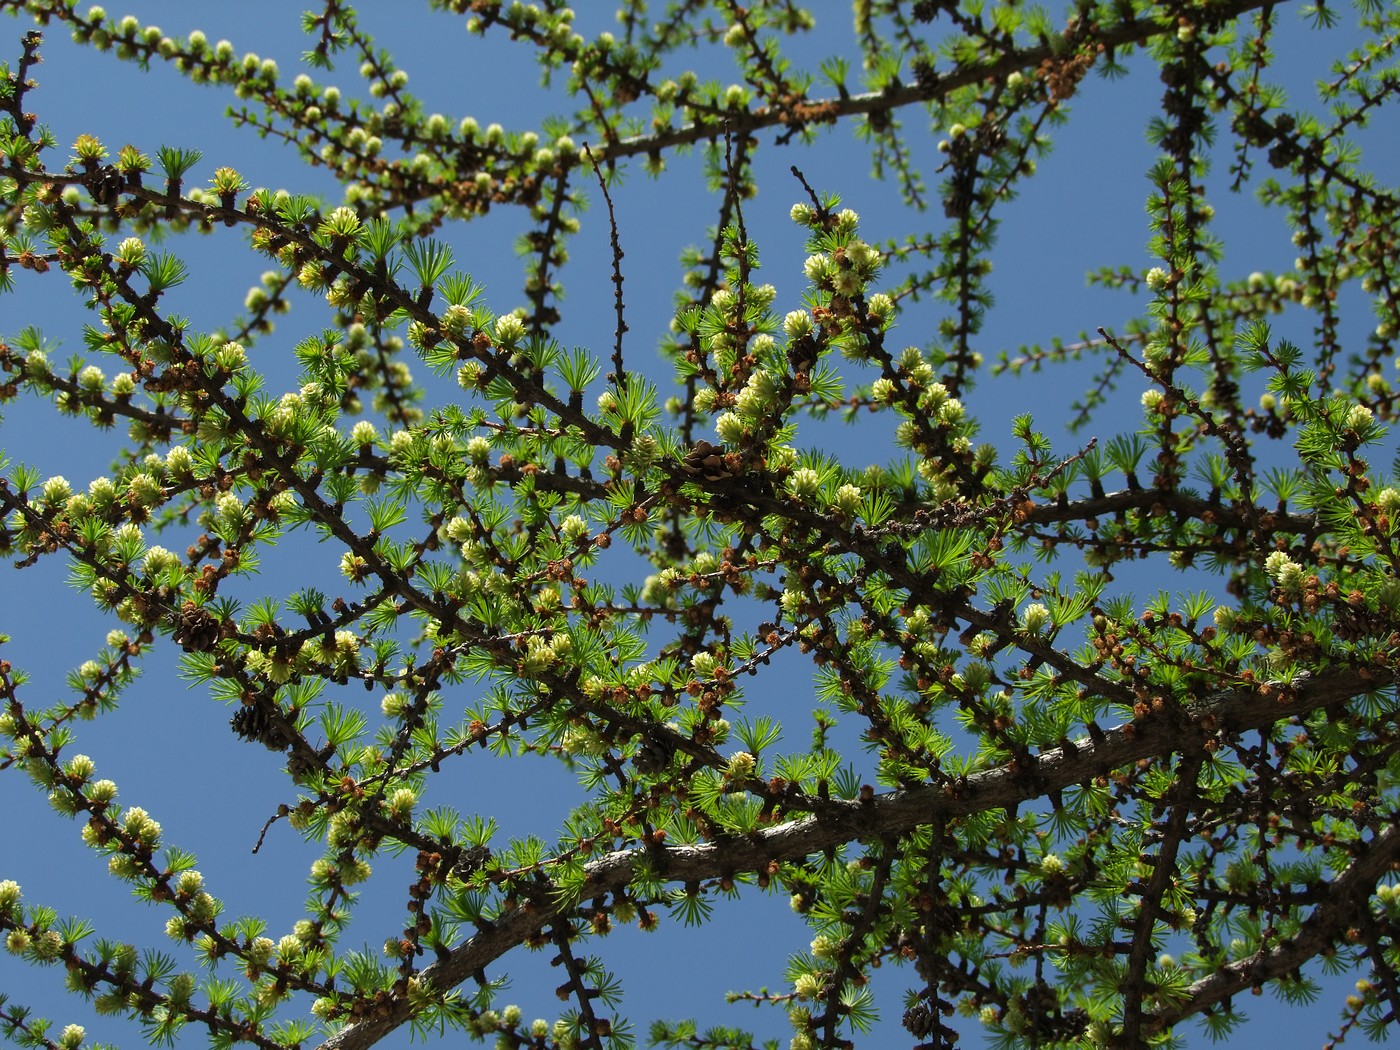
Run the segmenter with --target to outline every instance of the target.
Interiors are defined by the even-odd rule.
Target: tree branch
[[[847,843],[903,834],[927,824],[983,811],[1016,806],[1141,760],[1177,753],[1197,753],[1210,738],[1261,729],[1279,721],[1338,704],[1378,688],[1374,676],[1347,668],[1324,672],[1265,695],[1253,690],[1224,690],[1186,709],[1182,718],[1155,716],[1114,727],[1097,745],[1085,737],[1040,755],[1030,769],[1001,767],[973,775],[957,786],[928,786],[885,793],[868,801],[830,800],[819,812],[751,836],[702,844],[618,850],[588,864],[580,900],[625,889],[641,862],[669,882],[698,881],[794,860]],[[473,935],[420,975],[440,992],[458,985],[567,911],[574,903],[546,892]],[[382,1016],[347,1026],[322,1044],[322,1050],[365,1050],[411,1017],[407,1001],[392,1002]],[[1400,831],[1391,831],[1377,839],[1378,848],[1348,869],[1349,878],[1338,883],[1345,888],[1366,886],[1400,848]],[[1345,895],[1340,892],[1317,910],[1306,926],[1314,939],[1337,930],[1355,908],[1341,906]],[[1299,943],[1270,953],[1271,976],[1316,953],[1317,943]],[[1200,982],[1219,1000],[1260,973],[1250,968],[1232,984],[1223,977]],[[1209,1005],[1192,998],[1193,1007]]]

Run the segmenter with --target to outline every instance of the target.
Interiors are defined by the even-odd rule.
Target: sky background
[[[193,849],[226,917],[257,912],[276,938],[302,915],[306,871],[318,852],[280,823],[256,857],[249,852],[265,819],[293,797],[278,755],[233,739],[227,709],[173,676],[177,648],[164,637],[117,713],[80,727],[70,753],[89,753],[127,805],[143,805],[164,825],[166,841]],[[1147,268],[1146,172],[1155,157],[1143,131],[1162,91],[1153,68],[1136,58],[1125,80],[1086,79],[1052,155],[1004,211],[992,285],[998,299],[977,342],[987,361],[1027,344],[1120,325],[1144,306],[1127,294],[1086,287],[1085,272],[1107,264]],[[233,128],[223,114],[230,93],[192,85],[164,66],[143,74],[130,64],[79,49],[56,27],[48,32],[29,105],[65,145],[48,159],[60,166],[78,133],[96,133],[112,151],[130,141],[152,156],[160,144],[200,148],[205,155],[186,185],[202,184],[218,166],[234,165],[252,185],[333,194],[325,172],[304,167],[291,149]],[[724,1006],[724,991],[782,987],[787,952],[805,950],[810,934],[782,900],[752,891],[701,929],[682,929],[668,919],[656,935],[625,928],[584,948],[603,955],[629,991],[624,1009],[642,1035],[655,1017],[739,1025],[786,1043],[789,1031],[779,1010]],[[559,92],[543,93],[533,60],[498,33],[483,41],[464,32],[462,20],[407,3],[360,4],[361,23],[394,55],[428,110],[523,130],[573,107]],[[22,774],[0,774],[0,877],[19,880],[28,899],[99,920],[99,933],[181,954],[162,934],[166,913],[135,902],[78,839],[79,826],[56,816]],[[624,251],[629,362],[672,390],[655,353],[682,273],[676,257],[687,244],[702,244],[717,203],[704,185],[698,157],[674,158],[661,181],[648,180],[636,166],[612,192]],[[803,193],[786,168],[796,162],[819,192],[835,191],[862,215],[862,234],[872,241],[940,226],[941,215],[908,216],[894,187],[870,182],[868,152],[843,125],[805,149],[760,149],[759,196],[745,204],[745,220],[763,255],[761,278],[778,286],[778,313],[798,305],[805,251],[787,210]],[[64,675],[99,650],[110,623],[64,583],[66,567],[47,559],[0,582],[0,630],[13,638],[0,654],[33,675],[24,695],[34,708],[65,699]],[[535,759],[504,763],[474,757],[440,776],[424,801],[496,817],[505,835],[537,834],[549,840],[579,795],[572,777],[557,764]],[[1096,360],[1020,377],[987,378],[964,400],[983,423],[982,439],[1008,447],[1010,417],[1031,410],[1062,453],[1136,425],[1140,387],[1129,381],[1095,425],[1070,438],[1058,428],[1094,377]],[[300,70],[299,3],[132,2],[119,9],[181,37],[196,28],[279,62],[285,81]],[[0,427],[0,450],[48,475],[63,474],[79,489],[105,470],[112,454],[88,426],[31,400],[9,406]],[[248,251],[241,230],[169,242],[190,263],[190,280],[171,297],[201,330],[228,324],[266,264]],[[559,341],[607,353],[614,333],[608,231],[600,201],[571,245]],[[1287,227],[1246,195],[1228,195],[1223,158],[1211,178],[1227,278],[1293,267]],[[499,209],[486,218],[441,233],[499,313],[522,303],[520,262],[511,248],[522,217]],[[0,298],[0,339],[35,324],[76,353],[87,314],[56,269],[43,278],[20,271],[17,293]],[[90,1038],[135,1045],[134,1029],[61,994],[62,972],[30,969],[0,953],[0,989],[62,1024],[84,1023]],[[1312,1010],[1287,1010],[1272,996],[1242,1005],[1253,1021],[1241,1034],[1259,1045],[1322,1046],[1353,978],[1334,980]],[[383,856],[343,947],[376,946],[401,926],[410,859]],[[337,551],[300,539],[262,557],[267,574],[244,593],[282,595],[309,581],[341,594]],[[1297,10],[1283,9],[1277,78],[1293,86],[1292,105],[1317,105],[1304,91],[1342,48],[1303,31]],[[787,741],[800,748],[810,729],[806,671],[795,661],[749,688],[750,715],[767,710],[789,719]],[[322,322],[309,297],[250,353],[276,392],[297,386],[289,349]],[[514,994],[526,1017],[558,1015],[547,953],[509,955]],[[827,444],[848,463],[884,460],[888,450],[880,430],[803,423],[803,438]],[[917,980],[912,972],[885,967],[874,981],[884,1020],[870,1045],[908,1045],[899,993]],[[850,49],[850,10],[823,2],[816,33],[790,53],[811,60]],[[938,133],[917,110],[903,114],[916,157],[935,189]],[[923,345],[936,315],[926,307],[903,316],[895,339]],[[1395,169],[1384,126],[1360,140],[1383,176]],[[315,77],[364,98],[354,60]],[[0,57],[14,60],[27,22],[0,18]],[[1302,314],[1285,314],[1274,328],[1306,346],[1310,325]],[[603,5],[580,4],[580,32],[604,28]],[[1137,592],[1202,585],[1185,579],[1136,580]],[[1195,1025],[1186,1026],[1185,1047],[1210,1045]],[[977,1025],[963,1022],[968,1047],[980,1044]],[[628,573],[626,551],[618,551],[615,571]],[[728,83],[738,73],[709,67]],[[384,1045],[405,1045],[402,1029]],[[360,694],[376,711],[379,694]]]

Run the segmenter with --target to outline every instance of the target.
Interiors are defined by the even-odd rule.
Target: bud
[[[756,761],[753,755],[746,751],[740,751],[731,756],[727,763],[724,775],[727,780],[734,781],[742,781],[748,779],[752,774],[756,766]]]

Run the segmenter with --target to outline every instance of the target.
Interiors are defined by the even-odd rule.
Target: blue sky
[[[1109,263],[1146,267],[1145,173],[1154,158],[1142,130],[1162,88],[1140,60],[1125,81],[1086,80],[1052,156],[1005,211],[993,280],[998,302],[979,341],[987,360],[1028,343],[1119,325],[1144,305],[1123,294],[1085,287],[1085,271]],[[306,869],[317,854],[284,826],[275,826],[258,856],[249,854],[263,821],[292,794],[273,752],[237,743],[227,729],[228,710],[173,677],[175,647],[166,641],[115,715],[79,727],[76,747],[120,785],[124,802],[144,806],[163,823],[168,840],[193,849],[228,915],[261,913],[280,934],[300,915]],[[79,132],[97,133],[112,149],[130,140],[152,155],[159,144],[194,146],[205,152],[191,184],[229,163],[256,185],[328,193],[327,177],[300,164],[292,150],[233,129],[221,113],[231,98],[221,90],[193,87],[165,68],[144,75],[110,57],[83,53],[53,29],[30,104],[67,145]],[[704,929],[622,930],[595,945],[628,986],[627,1012],[643,1034],[650,1018],[695,1016],[703,1022],[743,1025],[787,1042],[779,1013],[722,1005],[724,991],[782,986],[786,952],[805,949],[810,936],[780,899],[752,894]],[[570,104],[538,90],[536,68],[501,41],[469,38],[458,20],[413,3],[362,4],[361,21],[395,55],[428,109],[523,129]],[[6,841],[0,875],[21,881],[28,898],[99,920],[100,932],[171,951],[160,911],[138,904],[103,874],[105,863],[78,842],[78,827],[54,816],[28,782],[9,770],[0,777],[0,804]],[[635,170],[613,191],[624,251],[630,364],[667,383],[655,353],[681,273],[676,256],[685,245],[702,243],[714,205],[692,157],[655,182]],[[802,191],[785,169],[796,162],[819,191],[837,191],[860,215],[871,240],[938,226],[939,216],[908,217],[892,187],[869,182],[867,150],[842,126],[810,150],[761,150],[760,191],[744,215],[782,302],[795,303],[801,288],[802,236],[786,218]],[[14,637],[2,655],[31,673],[30,702],[59,701],[65,673],[99,649],[109,624],[63,582],[63,567],[45,561],[0,583],[0,630]],[[506,834],[551,837],[578,792],[568,773],[541,760],[502,764],[477,759],[443,777],[428,800],[496,816]],[[1013,414],[1031,410],[1062,451],[1135,425],[1140,388],[1129,381],[1095,426],[1072,438],[1055,429],[1093,378],[1096,361],[1029,376],[985,379],[966,401],[983,420],[983,439],[1006,446]],[[180,36],[195,28],[277,61],[287,77],[297,71],[299,5],[262,0],[237,4],[132,1],[122,9]],[[227,324],[265,266],[246,249],[239,230],[171,243],[190,263],[192,277],[177,300],[199,329]],[[0,427],[0,449],[83,487],[111,458],[89,428],[30,401],[10,406]],[[560,341],[607,352],[613,325],[607,228],[599,201],[572,246]],[[1226,195],[1223,160],[1213,179],[1227,277],[1293,266],[1287,229],[1245,195]],[[503,212],[443,234],[501,313],[520,303],[520,265],[511,248],[520,220]],[[20,273],[18,293],[0,299],[0,338],[34,323],[76,353],[84,312],[56,271],[43,279]],[[61,996],[61,973],[29,970],[0,955],[0,989],[61,1023],[84,1022],[92,1038],[132,1044],[135,1034]],[[1347,978],[1308,1011],[1286,1010],[1269,996],[1252,1005],[1249,1038],[1320,1047],[1336,1018]],[[408,860],[384,857],[344,945],[377,944],[400,926]],[[337,551],[303,542],[264,559],[269,574],[252,591],[285,595],[306,572],[335,592]],[[289,348],[321,324],[309,298],[251,353],[285,389],[295,388]],[[544,954],[510,956],[515,995],[527,1016],[556,1016],[555,983]],[[1281,78],[1301,87],[1323,72],[1326,55],[1300,27],[1297,13],[1284,9]],[[880,435],[829,423],[803,429],[851,462],[883,459]],[[879,1045],[904,1045],[898,994],[915,975],[886,969],[875,978],[884,1012]],[[813,703],[796,672],[765,704],[790,718],[789,739],[801,747]],[[823,3],[816,37],[799,52],[817,57],[836,51],[849,31],[849,12]],[[936,186],[937,138],[908,113],[915,152]],[[15,56],[25,23],[0,19],[5,58]],[[363,93],[353,61],[320,79]],[[927,310],[901,320],[906,342],[923,343]],[[1285,315],[1277,327],[1307,345],[1307,319]],[[1185,1046],[1210,1045],[1190,1026]]]

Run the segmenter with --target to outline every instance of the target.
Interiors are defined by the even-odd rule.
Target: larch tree
[[[105,934],[102,914],[60,918],[40,887],[0,881],[0,927],[9,956],[71,991],[74,1012],[124,1017],[151,1042],[364,1050],[402,1026],[514,1048],[756,1045],[728,1014],[713,1028],[685,1019],[710,1003],[623,1004],[608,960],[629,925],[674,942],[742,897],[796,911],[808,929],[768,988],[738,994],[783,1018],[793,1049],[855,1046],[880,1022],[923,1048],[989,1038],[1003,1047],[1167,1046],[1185,1030],[1232,1033],[1261,989],[1304,1003],[1320,970],[1352,975],[1356,992],[1335,998],[1334,1038],[1383,1035],[1400,1017],[1397,669],[1400,665],[1400,477],[1386,433],[1397,412],[1400,188],[1364,165],[1363,128],[1395,114],[1400,8],[1374,0],[1343,10],[1258,0],[1079,0],[1056,13],[1011,0],[858,0],[843,54],[808,65],[802,43],[815,15],[790,0],[624,2],[606,33],[555,1],[431,0],[417,16],[539,65],[555,116],[536,127],[505,126],[488,112],[433,112],[408,84],[415,55],[381,50],[366,25],[397,13],[327,0],[306,12],[303,71],[69,0],[0,0],[12,23],[0,92],[0,401],[8,414],[77,416],[109,468],[75,483],[44,468],[43,442],[5,430],[0,525],[7,579],[55,562],[109,623],[105,648],[71,657],[64,697],[26,686],[36,653],[0,650],[0,770],[33,784],[158,919],[144,943]],[[1013,351],[985,339],[999,220],[1084,97],[1108,90],[1128,63],[1148,63],[1161,82],[1139,124],[1154,148],[1140,236],[1152,264],[1097,270],[1134,319],[1098,318],[1079,339],[1045,331]],[[128,798],[102,770],[100,726],[127,719],[138,670],[164,659],[170,702],[224,705],[209,752],[262,769],[274,750],[284,800],[262,830],[315,844],[304,916],[286,929],[224,909],[219,874],[161,832],[159,799]],[[238,129],[280,141],[335,193],[251,185],[234,156],[205,157],[163,126],[138,141],[57,140],[42,109],[46,34],[86,44],[93,62],[167,67],[223,95]],[[436,785],[453,770],[547,761],[571,771],[575,794],[551,839],[522,834]],[[614,216],[626,173],[665,180],[695,152],[711,190],[671,215],[698,245],[675,264]],[[851,129],[906,205],[902,227],[875,229],[825,186],[817,146]],[[233,309],[183,313],[174,302],[199,233],[268,273]],[[971,411],[976,386],[1013,402],[1076,361],[1093,380],[1050,434],[1027,412],[993,434]],[[582,227],[603,237],[606,326],[570,347],[560,278]],[[781,295],[761,269],[755,192],[774,152],[784,163],[762,188],[807,239],[801,276]],[[1296,262],[1271,269],[1223,261],[1222,216],[1257,199],[1296,245]],[[1336,58],[1317,98],[1285,93],[1271,47],[1285,21]],[[81,1050],[87,1033],[9,996],[0,1002],[0,1029],[22,1047]],[[520,216],[521,279],[473,270],[471,239],[486,214]],[[532,950],[553,964],[563,1005],[516,1001],[500,982]],[[25,290],[67,285],[78,346],[61,352]],[[629,299],[627,275],[674,265],[675,301],[660,311]],[[361,916],[358,895],[387,879],[398,908]],[[878,967],[894,969],[905,999],[873,993]],[[341,573],[286,577],[312,555]],[[353,917],[373,951],[341,937]],[[6,852],[32,835],[5,823]]]

